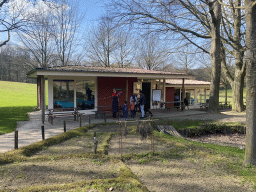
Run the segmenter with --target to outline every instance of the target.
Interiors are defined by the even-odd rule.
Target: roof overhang
[[[130,72],[132,71],[124,72],[126,71],[119,72],[105,71],[107,72],[93,71],[87,71],[67,70],[49,70],[41,68],[39,68],[29,72],[27,75],[32,78],[35,78],[39,76],[43,76],[47,79],[49,76],[62,77],[112,77],[133,77],[145,79],[180,79],[185,78],[183,79],[188,79],[192,78],[192,76],[184,73],[170,73],[166,72],[154,71],[147,70],[147,72],[139,73],[141,72]]]

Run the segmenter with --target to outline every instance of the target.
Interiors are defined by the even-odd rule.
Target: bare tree
[[[31,65],[35,67],[47,67],[52,65],[54,59],[53,55],[55,47],[54,48],[53,39],[53,24],[52,19],[53,21],[52,11],[46,4],[42,3],[43,4],[38,5],[33,17],[33,22],[29,23],[26,28],[23,32],[19,31],[18,32],[19,37],[25,48],[26,49],[30,51],[34,59]]]
[[[10,41],[11,37],[11,32],[15,30],[23,30],[23,27],[26,26],[27,22],[29,22],[31,18],[30,11],[29,13],[28,8],[30,8],[34,5],[29,3],[34,2],[38,1],[36,0],[19,1],[17,0],[0,0],[0,33],[2,37],[6,36],[5,37],[3,41],[0,41],[0,47],[4,45]]]
[[[83,20],[84,16],[79,10],[79,6],[78,1],[68,0],[55,0],[56,4],[54,8],[54,21],[53,19],[54,25],[54,31],[53,33],[55,37],[55,42],[58,55],[61,66],[65,66],[71,63],[72,63],[72,57],[76,52],[78,47],[82,45],[78,42],[80,42],[81,38],[79,38],[79,31],[81,23]],[[77,56],[80,57],[81,55]]]
[[[218,111],[219,101],[219,94],[220,72],[221,67],[220,46],[220,31],[221,11],[221,7],[218,1],[212,1],[208,0],[204,1],[196,1],[192,2],[188,0],[168,1],[167,0],[161,1],[120,0],[122,1],[112,0],[113,11],[113,15],[115,15],[119,23],[127,24],[128,23],[133,23],[135,27],[140,27],[150,26],[151,31],[155,31],[165,33],[175,34],[175,38],[183,38],[187,41],[203,51],[208,53],[211,55],[212,65],[212,76],[210,92],[210,98],[209,107],[211,111],[216,112]],[[210,52],[204,48],[202,41],[198,41],[199,38],[211,40],[212,45]]]
[[[113,54],[114,60],[114,61],[118,67],[124,68],[125,67],[129,67],[132,63],[133,60],[135,56],[135,51],[134,47],[136,47],[134,37],[128,32],[123,29],[119,28],[121,29],[117,29],[118,33],[117,38],[116,48]]]
[[[195,64],[194,60],[196,56],[195,50],[194,52],[193,49],[189,48],[189,45],[186,44],[186,45],[180,47],[176,54],[174,54],[174,61],[176,66],[181,69],[186,73],[188,73],[190,68],[192,68]]]
[[[91,36],[90,36],[88,41],[88,45],[86,48],[87,55],[90,60],[91,63],[101,66],[110,67],[111,65],[111,61],[110,61],[112,53],[117,49],[118,38],[117,38],[119,34],[118,35],[117,30],[112,18],[111,18],[107,16],[101,18],[98,28],[92,31]]]
[[[151,70],[161,67],[165,64],[168,59],[168,52],[166,49],[166,47],[161,40],[157,38],[157,36],[153,34],[150,34],[141,39],[138,51],[137,58],[137,62],[138,66]]]
[[[30,60],[30,56],[29,56],[28,52],[22,50],[16,45],[14,45],[10,43],[7,44],[7,45],[0,48],[0,80],[11,81],[24,82],[28,82],[26,75],[27,72],[33,68],[28,65],[28,64]]]

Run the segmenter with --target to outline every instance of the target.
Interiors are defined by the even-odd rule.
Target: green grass
[[[34,110],[34,109],[37,105],[37,85],[35,84],[23,83],[18,82],[0,81],[0,134],[8,133],[13,131],[15,130],[17,125],[17,121],[24,121],[28,120],[28,115],[27,113]],[[47,96],[46,98],[46,106],[48,101]],[[46,90],[46,96],[48,95],[47,88]],[[46,87],[49,87],[47,86],[47,81],[46,83]]]
[[[162,125],[171,125],[175,127],[175,129],[179,130],[180,129],[194,129],[199,127],[205,123],[211,121],[195,120],[187,119],[179,120],[181,119],[173,120],[168,120],[161,118],[159,118],[159,122],[158,120],[155,124]]]

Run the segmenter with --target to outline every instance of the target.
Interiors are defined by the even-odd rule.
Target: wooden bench
[[[201,103],[200,106],[200,110],[207,110],[209,107],[209,103]]]
[[[49,109],[48,113],[46,113],[46,117],[48,117],[48,122],[52,124],[53,124],[53,120],[55,117],[59,117],[64,116],[64,117],[69,116],[74,116],[74,121],[75,121],[79,118],[77,117],[83,114],[81,113],[75,108],[58,108],[56,109]]]
[[[231,106],[230,102],[225,103],[219,102],[219,104],[220,108],[224,109],[225,108],[229,108],[230,110]]]

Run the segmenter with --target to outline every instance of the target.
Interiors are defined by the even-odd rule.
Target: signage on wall
[[[157,89],[153,90],[153,98],[152,96],[153,101],[157,101],[160,102],[161,100],[161,90],[155,90]]]

